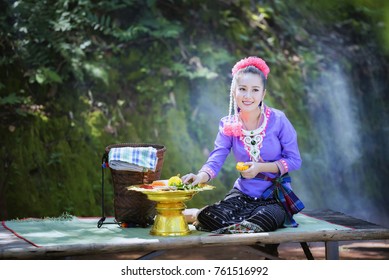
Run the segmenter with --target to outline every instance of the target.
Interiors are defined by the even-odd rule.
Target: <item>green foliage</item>
[[[44,67],[40,68],[38,68],[35,75],[35,79],[38,84],[45,84],[58,83],[62,83],[62,78],[54,71],[48,68]],[[35,81],[30,81],[33,82]]]
[[[2,98],[0,98],[0,105],[13,105],[22,103],[24,99],[22,97],[18,96],[14,93],[10,93],[12,94],[6,96]]]

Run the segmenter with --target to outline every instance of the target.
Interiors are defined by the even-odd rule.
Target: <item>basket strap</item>
[[[101,197],[102,197],[101,201],[102,213],[101,218],[98,222],[97,227],[100,228],[104,222],[106,218],[105,215],[104,196],[104,171],[108,166],[108,154],[109,153],[105,152],[102,157],[102,161],[101,170],[102,170],[101,177],[102,178],[101,183]]]

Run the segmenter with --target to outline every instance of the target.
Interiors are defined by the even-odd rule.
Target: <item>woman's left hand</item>
[[[245,165],[249,166],[249,168],[247,170],[243,171],[240,172],[242,176],[243,177],[247,179],[251,179],[255,177],[260,171],[261,173],[260,167],[260,163],[254,162],[245,162]]]

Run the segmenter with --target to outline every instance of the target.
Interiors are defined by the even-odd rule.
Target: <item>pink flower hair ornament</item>
[[[252,56],[250,57],[249,57],[242,59],[236,63],[232,69],[232,74],[233,76],[241,69],[245,68],[249,66],[253,66],[260,70],[264,75],[266,79],[270,71],[270,68],[269,68],[264,60],[258,57]]]

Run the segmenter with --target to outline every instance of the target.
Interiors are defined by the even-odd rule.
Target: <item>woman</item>
[[[236,233],[273,231],[285,225],[298,226],[292,216],[304,207],[291,190],[290,179],[287,172],[300,168],[301,160],[297,142],[297,135],[291,123],[281,111],[269,107],[264,104],[267,77],[270,70],[265,61],[257,57],[248,57],[236,63],[232,70],[233,77],[230,92],[230,98],[229,115],[221,119],[214,149],[206,162],[197,174],[188,174],[182,177],[183,182],[195,185],[207,182],[216,177],[231,149],[237,162],[244,162],[248,169],[241,172],[241,176],[236,180],[232,189],[223,200],[212,205],[207,206],[196,213],[197,220],[195,224],[199,230],[212,231],[218,233]],[[289,197],[295,202],[288,205]]]

